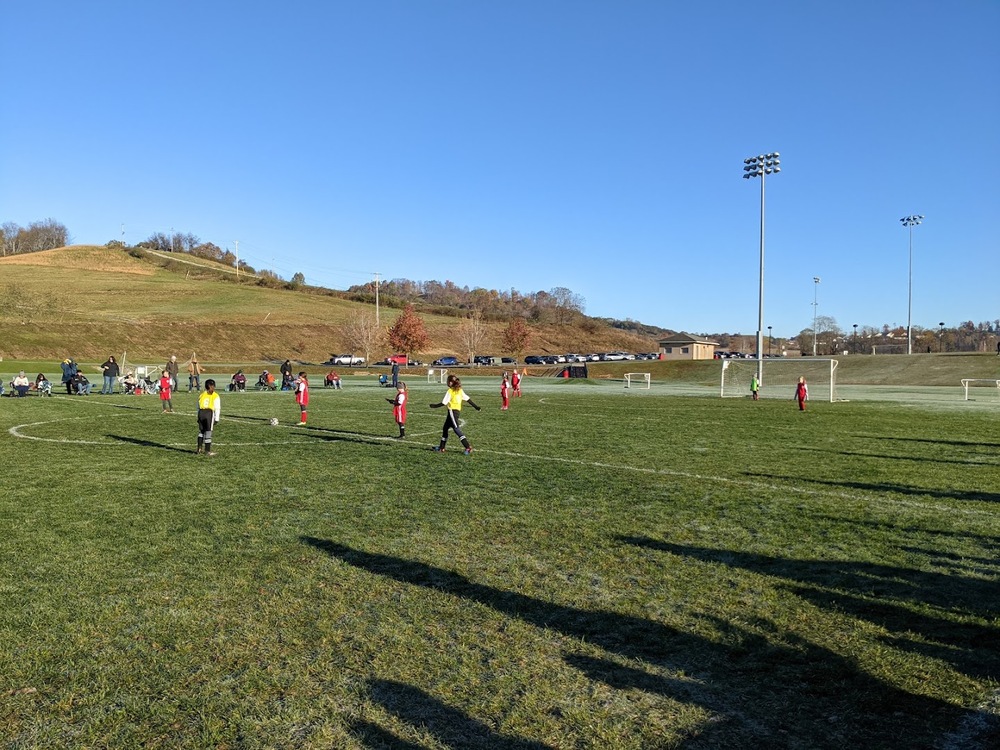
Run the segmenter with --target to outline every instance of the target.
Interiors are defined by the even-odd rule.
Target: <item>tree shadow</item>
[[[388,711],[406,723],[423,729],[433,734],[438,741],[455,748],[509,748],[513,750],[551,750],[550,746],[538,742],[505,735],[495,732],[483,722],[471,717],[417,688],[397,681],[379,679],[370,681],[370,696]],[[386,731],[369,724],[365,729],[371,734],[370,739],[381,742],[388,738],[393,742],[388,747],[399,748],[420,747],[397,738]]]
[[[878,625],[896,634],[889,638],[895,646],[945,661],[973,677],[994,679],[1000,676],[1000,629],[938,617],[905,605],[928,605],[953,612],[960,617],[970,615],[990,620],[1000,615],[1000,601],[996,596],[996,584],[992,580],[959,578],[953,575],[868,563],[837,561],[798,560],[672,543],[640,537],[623,537],[622,541],[632,545],[745,570],[794,582],[787,589],[824,609],[843,612]],[[914,639],[911,634],[918,634],[929,641]]]
[[[861,451],[832,450],[827,448],[823,448],[804,446],[795,446],[796,450],[846,456],[851,457],[870,458],[894,461],[908,461],[924,463],[931,463],[952,464],[966,466],[995,465],[986,461],[950,459],[922,456],[915,456],[880,454]]]
[[[961,447],[980,448],[996,448],[1000,447],[1000,443],[988,443],[980,441],[952,440],[906,437],[858,434],[852,437],[863,439],[874,439],[880,441],[912,442]]]
[[[754,478],[813,484],[882,493],[886,492],[912,496],[923,496],[964,501],[1000,502],[1000,493],[993,493],[982,491],[944,490],[924,488],[896,484],[880,483],[869,483],[839,480],[827,480],[796,476],[788,476],[758,472],[743,472],[744,476]]]
[[[410,585],[419,586],[488,607],[500,614],[595,645],[610,652],[697,677],[703,684],[702,693],[686,695],[680,683],[652,678],[646,673],[618,671],[612,679],[617,685],[643,689],[706,706],[724,716],[725,722],[710,733],[718,742],[702,731],[691,746],[771,747],[780,746],[838,747],[845,746],[893,747],[903,726],[914,740],[911,747],[970,712],[932,698],[911,694],[866,674],[852,660],[761,621],[754,624],[759,633],[712,617],[701,616],[715,626],[717,636],[710,639],[631,615],[559,604],[474,582],[457,573],[412,560],[354,549],[325,539],[303,536],[299,540],[344,563]],[[830,723],[829,715],[852,719]]]
[[[148,440],[119,435],[107,434],[106,436],[114,440],[143,447],[152,448],[168,451],[190,454],[194,452],[193,450],[181,448]]]

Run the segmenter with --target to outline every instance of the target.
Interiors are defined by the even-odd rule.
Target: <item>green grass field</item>
[[[0,622],[0,740],[6,748],[996,748],[1000,669],[1000,405],[988,399],[965,402],[948,390],[945,409],[919,399],[813,403],[801,414],[791,401],[680,397],[668,386],[626,391],[620,382],[529,380],[508,413],[499,411],[498,379],[469,377],[465,388],[484,410],[465,414],[474,454],[465,458],[453,437],[445,454],[433,454],[444,414],[428,408],[444,387],[411,377],[408,438],[397,441],[386,390],[360,377],[338,392],[313,386],[308,428],[293,427],[299,413],[289,393],[225,393],[214,458],[195,456],[194,396],[177,393],[174,414],[162,414],[155,396],[0,399],[3,534]]]

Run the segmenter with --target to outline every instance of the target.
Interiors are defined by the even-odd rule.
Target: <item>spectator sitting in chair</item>
[[[328,387],[332,387],[335,389],[341,389],[341,380],[339,375],[336,371],[332,370],[326,375],[324,386]]]
[[[92,385],[83,372],[78,370],[72,382],[75,388],[76,395],[90,395]]]
[[[51,396],[51,391],[52,387],[51,383],[44,374],[39,373],[36,378],[34,385],[35,391],[41,395]]]
[[[135,392],[137,381],[133,371],[129,370],[126,373],[122,381],[125,395],[133,395]]]
[[[18,397],[24,397],[28,395],[31,385],[22,369],[12,382],[12,387]]]

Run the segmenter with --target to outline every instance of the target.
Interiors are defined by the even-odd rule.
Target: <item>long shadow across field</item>
[[[369,683],[370,696],[388,711],[410,725],[422,728],[435,736],[443,744],[452,747],[508,748],[512,750],[551,750],[550,746],[538,742],[496,733],[482,722],[466,715],[415,687],[397,681],[376,679]],[[359,739],[369,742],[371,747],[391,747],[395,748],[422,747],[402,740],[376,725],[366,722],[353,724],[353,732]]]
[[[148,440],[129,437],[120,435],[108,434],[107,437],[118,441],[143,447],[152,448],[168,451],[178,452],[186,454],[190,454],[194,452],[192,449],[186,449],[177,447]]]
[[[332,557],[370,573],[481,604],[497,612],[628,657],[697,677],[701,685],[695,690],[689,685],[637,672],[633,681],[619,673],[619,683],[701,705],[723,716],[720,726],[687,741],[691,747],[716,747],[722,744],[742,748],[783,746],[836,747],[900,747],[900,736],[907,736],[907,748],[926,745],[942,726],[952,726],[969,712],[931,698],[910,694],[860,671],[854,661],[785,632],[776,632],[770,623],[754,623],[758,633],[724,621],[714,622],[719,637],[712,640],[629,614],[564,605],[475,582],[455,572],[404,558],[359,550],[325,539],[301,537],[302,542]],[[574,665],[601,680],[600,668],[577,660]],[[647,547],[657,544],[652,540],[631,539],[627,542]]]
[[[789,582],[787,589],[822,608],[845,612],[883,627],[891,633],[885,640],[893,646],[949,662],[970,676],[993,679],[1000,677],[1000,629],[962,621],[971,615],[989,621],[1000,615],[995,581],[863,562],[800,560],[677,544],[641,537],[625,537],[622,541],[637,546],[779,578]],[[956,612],[952,621],[920,610],[926,603],[937,609]]]
[[[786,481],[798,484],[814,484],[834,487],[838,487],[878,493],[893,493],[911,496],[922,496],[963,501],[1000,502],[1000,493],[995,493],[982,491],[946,490],[930,489],[904,485],[885,483],[868,483],[843,480],[826,480],[796,476],[788,476],[756,472],[743,472],[744,476],[754,478]]]

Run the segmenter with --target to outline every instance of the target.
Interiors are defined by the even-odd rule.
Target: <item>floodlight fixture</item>
[[[758,322],[756,339],[757,377],[759,382],[763,383],[763,349],[764,259],[765,237],[765,175],[780,173],[780,154],[776,151],[744,159],[744,179],[759,177],[761,181],[760,206],[760,235],[759,252],[760,256]]]
[[[908,228],[909,232],[908,301],[907,332],[907,354],[912,354],[912,271],[913,264],[912,251],[913,227],[922,223],[925,215],[909,215],[901,218],[900,221],[904,227]]]

